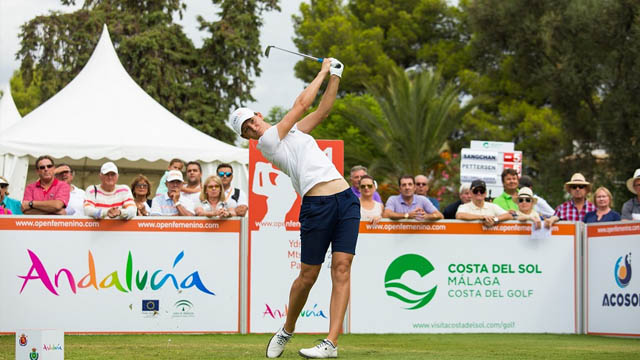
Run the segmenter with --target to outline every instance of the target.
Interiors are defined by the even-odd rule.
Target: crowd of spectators
[[[376,223],[385,218],[396,220],[412,219],[419,221],[435,221],[441,219],[476,220],[481,221],[489,227],[503,221],[512,220],[533,223],[536,229],[549,228],[558,221],[606,222],[624,220],[640,220],[640,169],[636,170],[633,176],[627,180],[627,187],[635,196],[624,203],[621,215],[612,209],[613,199],[611,192],[604,187],[599,187],[593,194],[594,204],[588,199],[593,185],[580,173],[574,174],[564,187],[569,199],[553,209],[545,199],[534,193],[532,179],[527,176],[520,177],[515,169],[505,169],[501,175],[503,191],[498,197],[491,199],[487,197],[487,185],[483,180],[477,179],[468,184],[461,184],[458,193],[459,200],[445,206],[441,214],[439,201],[428,196],[428,178],[424,175],[405,175],[400,177],[398,184],[400,194],[389,197],[384,205],[377,191],[375,179],[369,175],[366,167],[358,165],[351,169],[351,189],[361,200],[361,220]]]
[[[37,215],[83,215],[98,219],[130,219],[136,216],[203,216],[213,218],[223,218],[246,215],[248,208],[247,196],[242,190],[232,187],[233,169],[229,164],[219,164],[216,173],[202,181],[202,167],[196,160],[186,163],[178,159],[171,160],[159,183],[155,196],[151,197],[152,185],[148,178],[141,174],[135,177],[130,186],[118,183],[118,167],[112,162],[106,162],[101,166],[99,174],[100,182],[83,190],[73,184],[75,172],[69,164],[55,165],[53,158],[44,154],[34,162],[38,180],[26,186],[22,201],[9,197],[9,181],[0,175],[0,215],[18,214]],[[350,171],[351,189],[361,202],[361,220],[376,223],[383,218],[398,220],[435,221],[441,219],[479,220],[489,227],[503,221],[514,220],[533,223],[536,228],[549,228],[557,221],[581,221],[587,223],[626,220],[640,220],[640,169],[636,169],[633,175],[626,183],[628,190],[635,195],[623,204],[621,214],[613,210],[613,196],[606,187],[598,187],[590,198],[592,184],[580,173],[575,174],[563,185],[569,199],[553,209],[545,199],[534,193],[531,177],[525,176],[519,177],[514,169],[505,169],[502,174],[503,192],[494,199],[487,198],[487,186],[483,180],[477,179],[470,184],[461,184],[458,190],[458,200],[443,207],[441,212],[438,200],[428,195],[429,183],[425,175],[404,175],[398,180],[399,194],[390,196],[384,204],[377,190],[377,183],[364,166],[356,165]],[[186,180],[182,172],[184,168]]]
[[[209,176],[203,183],[201,165],[194,161],[185,164],[182,160],[176,159],[171,160],[167,169],[163,175],[155,196],[151,197],[152,185],[146,176],[141,174],[135,177],[130,185],[120,184],[118,167],[112,162],[103,163],[99,172],[100,183],[88,186],[84,191],[73,184],[75,172],[69,164],[60,164],[56,166],[52,157],[45,155],[36,159],[35,166],[38,180],[26,186],[22,202],[9,197],[9,181],[0,175],[0,215],[20,214],[35,215],[73,215],[86,216],[98,219],[131,219],[137,216],[204,216],[214,218],[225,218],[233,216],[245,216],[248,208],[246,194],[239,189],[232,187],[233,169],[229,164],[219,164],[216,170],[217,175]],[[186,182],[182,172],[183,167],[186,171]]]

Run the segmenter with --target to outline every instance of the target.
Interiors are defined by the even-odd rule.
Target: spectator
[[[565,190],[571,195],[571,199],[558,206],[552,218],[558,218],[547,221],[553,223],[558,220],[571,221],[583,221],[584,217],[586,213],[596,210],[595,205],[586,199],[586,195],[591,191],[591,185],[580,172],[572,175],[571,180],[565,183]]]
[[[70,187],[70,195],[68,204],[66,208],[66,215],[84,216],[84,207],[85,191],[77,187],[72,184],[74,177],[75,173],[71,166],[67,164],[61,164],[56,167],[54,174],[57,180],[67,183]]]
[[[187,162],[186,171],[187,180],[182,189],[183,194],[182,195],[190,199],[194,206],[200,202],[200,195],[202,192],[201,181],[202,183],[202,173],[201,166],[198,162],[194,161]]]
[[[633,177],[629,178],[626,183],[628,190],[637,196],[630,199],[623,204],[621,217],[625,220],[640,220],[640,168],[635,170]]]
[[[151,201],[149,197],[151,193],[151,186],[150,182],[146,176],[140,174],[132,181],[131,188],[136,206],[138,216],[149,216],[151,211]]]
[[[84,215],[98,219],[102,219],[106,218],[127,220],[135,217],[137,209],[131,191],[127,185],[116,184],[119,178],[117,166],[112,162],[106,162],[101,167],[99,176],[101,183],[98,185],[92,185],[87,188],[85,192],[86,196],[84,203]]]
[[[361,176],[368,175],[368,171],[366,167],[360,165],[352,166],[350,173],[351,189],[354,194],[360,199],[361,195],[359,188],[359,183]],[[378,202],[382,204],[382,200],[378,192],[376,190],[373,195],[373,200]]]
[[[518,185],[519,181],[517,171],[511,168],[506,168],[508,169],[504,169],[501,175],[503,187],[503,193],[493,200],[493,203],[508,211],[513,215],[518,210],[518,206],[515,201],[518,195]]]
[[[440,206],[439,202],[436,198],[430,197],[428,195],[429,186],[427,177],[423,175],[418,175],[414,177],[415,187],[415,194],[427,197],[428,200],[433,204],[435,208],[439,210]]]
[[[518,203],[517,220],[524,222],[526,221],[530,221],[534,223],[536,229],[541,229],[541,217],[534,209],[537,199],[535,198],[531,189],[527,187],[524,187],[519,190],[518,195]]]
[[[223,183],[220,177],[212,175],[205,180],[203,189],[200,195],[200,200],[195,210],[196,215],[200,216],[217,217],[223,218],[235,216],[235,208],[238,206],[234,199],[230,199],[229,203],[224,201]]]
[[[8,180],[4,177],[0,175],[0,207],[4,209],[5,214],[22,215],[21,205],[20,201],[8,197],[9,193],[9,184]],[[0,210],[0,215],[1,213],[2,210]]]
[[[415,186],[413,176],[406,175],[399,178],[400,195],[391,196],[387,201],[383,215],[383,217],[396,220],[403,219],[411,219],[428,221],[442,219],[443,215],[439,212],[427,198],[422,196],[415,196]]]
[[[151,212],[151,216],[194,216],[195,212],[194,204],[187,198],[181,195],[181,190],[184,183],[182,173],[178,170],[170,170],[166,178],[167,193],[157,195],[152,201]]]
[[[472,195],[469,184],[461,184],[459,191],[459,200],[453,203],[448,205],[444,210],[443,214],[445,219],[456,219],[456,213],[459,206],[466,203],[470,202]]]
[[[65,209],[69,201],[70,191],[69,184],[54,178],[54,161],[49,155],[43,155],[36,159],[35,165],[39,180],[26,186],[21,208],[24,214],[33,215],[66,215]]]
[[[584,217],[584,223],[590,223],[601,222],[620,221],[621,219],[620,214],[610,208],[613,206],[612,194],[607,188],[603,187],[599,187],[594,194],[596,210],[588,212]]]
[[[184,167],[184,163],[181,159],[173,158],[169,163],[168,170],[165,171],[162,177],[159,182],[158,187],[156,190],[156,196],[163,194],[167,194],[168,190],[166,186],[166,180],[169,171],[174,170],[182,171]]]
[[[553,216],[554,212],[555,212],[553,208],[549,205],[547,201],[536,194],[533,194],[536,201],[534,209],[537,213],[546,218]],[[520,178],[519,183],[519,188],[527,187],[533,190],[533,186],[532,179],[528,176],[525,175]]]
[[[246,194],[238,188],[231,187],[231,183],[233,178],[233,169],[231,165],[223,163],[223,164],[218,165],[216,171],[222,182],[224,190],[224,201],[229,204],[232,200],[237,203],[237,207],[235,207],[235,212],[236,216],[244,217],[248,209],[248,202]]]
[[[361,221],[368,221],[374,224],[378,223],[382,216],[383,210],[382,204],[373,199],[373,195],[376,190],[374,179],[368,175],[362,175],[359,180],[360,194],[361,192],[360,203]]]
[[[470,187],[472,194],[471,201],[465,204],[460,205],[456,213],[456,219],[463,220],[482,220],[485,226],[491,227],[502,221],[510,220],[513,218],[511,214],[496,204],[485,201],[486,191],[487,193],[486,183],[481,180],[477,179],[472,182]]]

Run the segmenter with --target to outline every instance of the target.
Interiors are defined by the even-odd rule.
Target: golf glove
[[[341,78],[342,72],[343,72],[344,66],[339,60],[331,58],[330,71],[330,75],[335,75]]]

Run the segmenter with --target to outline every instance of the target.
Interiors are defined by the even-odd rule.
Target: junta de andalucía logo
[[[430,302],[436,293],[437,285],[430,289],[425,291],[421,289],[414,289],[401,281],[404,274],[409,271],[414,271],[418,273],[422,279],[428,274],[434,270],[433,265],[425,258],[416,254],[405,254],[393,260],[387,269],[385,275],[385,287],[387,295],[395,298],[410,306],[405,309],[412,310],[422,308]]]

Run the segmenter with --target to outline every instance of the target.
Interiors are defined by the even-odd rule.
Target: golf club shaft
[[[292,54],[308,58],[318,62],[322,62],[323,60],[323,58],[319,58],[304,54],[292,51],[275,46],[270,46],[270,47],[278,49],[282,51],[288,52]]]

